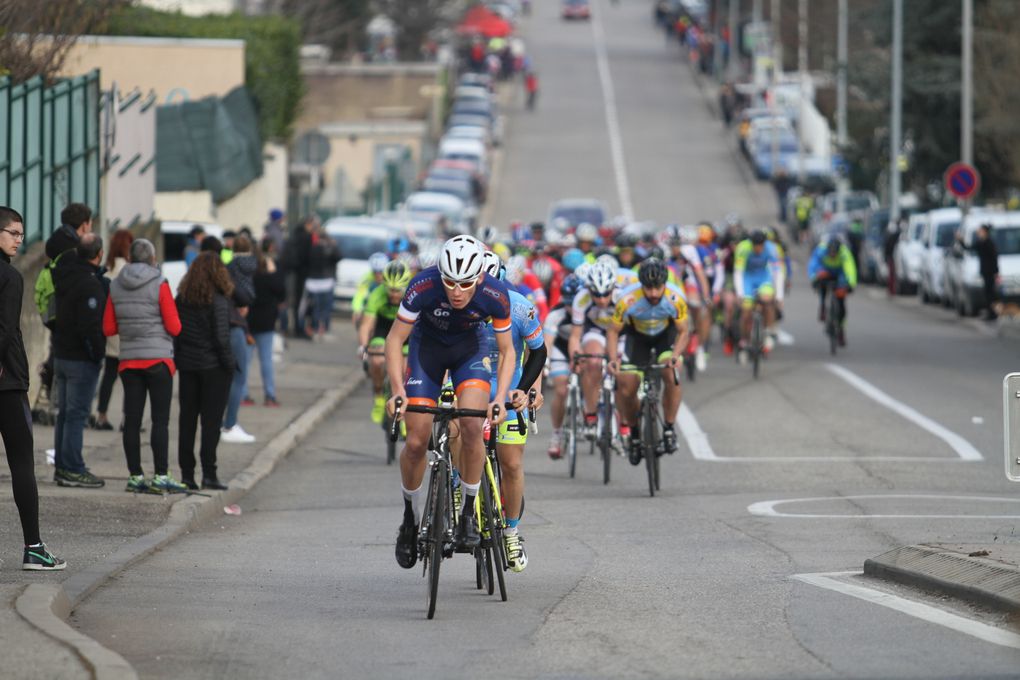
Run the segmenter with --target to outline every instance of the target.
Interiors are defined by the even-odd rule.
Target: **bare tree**
[[[346,56],[361,49],[365,34],[365,28],[371,17],[371,0],[267,0],[264,9],[298,19],[301,25],[304,42],[323,44],[333,49],[334,53]]]
[[[9,76],[14,82],[22,82],[36,76],[52,81],[60,71],[69,50],[80,36],[94,30],[103,24],[115,9],[129,5],[129,0],[0,0],[0,74]]]
[[[397,27],[396,46],[399,59],[413,61],[421,59],[423,45],[431,32],[444,26],[447,22],[448,10],[453,3],[449,0],[378,0],[376,4],[380,11],[391,19]]]

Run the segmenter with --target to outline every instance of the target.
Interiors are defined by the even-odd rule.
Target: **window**
[[[188,234],[184,233],[163,233],[164,245],[164,262],[185,261],[185,250],[188,240]]]
[[[991,232],[999,255],[1015,255],[1020,254],[1020,226],[1010,226],[1012,227],[993,228]]]

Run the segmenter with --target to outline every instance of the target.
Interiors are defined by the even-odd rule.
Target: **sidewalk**
[[[1013,540],[1004,544],[975,545],[951,544],[931,544],[904,546],[865,561],[863,570],[866,575],[893,581],[920,588],[938,591],[977,604],[1020,614],[1020,541]]]
[[[277,395],[282,407],[263,408],[260,372],[256,357],[248,380],[256,406],[241,408],[239,423],[258,440],[246,445],[220,443],[218,450],[219,476],[232,490],[209,498],[195,495],[171,517],[171,509],[189,496],[133,494],[124,491],[128,474],[119,432],[86,430],[84,458],[91,471],[107,481],[102,489],[59,488],[53,481],[53,467],[46,464],[45,450],[53,446],[53,427],[35,427],[36,474],[39,486],[41,535],[54,552],[69,562],[66,571],[41,575],[20,570],[22,538],[6,466],[0,466],[0,505],[6,521],[0,528],[0,634],[0,646],[5,656],[5,677],[30,678],[72,678],[113,677],[94,670],[78,651],[36,629],[15,610],[16,603],[29,584],[45,584],[54,598],[60,595],[54,586],[63,584],[67,595],[64,609],[72,608],[94,588],[133,560],[157,548],[175,535],[170,526],[186,531],[189,524],[215,514],[222,515],[222,507],[259,480],[351,389],[361,381],[362,370],[354,355],[355,335],[349,319],[337,317],[325,344],[291,340],[276,368]],[[170,423],[170,470],[177,478],[177,402],[175,393]],[[147,477],[153,473],[148,428],[142,434],[142,462]],[[115,427],[120,425],[122,390],[118,382],[110,408],[110,418]]]

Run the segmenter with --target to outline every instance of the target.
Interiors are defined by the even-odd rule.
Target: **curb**
[[[914,545],[901,547],[865,561],[863,574],[907,585],[942,592],[970,602],[1008,612],[1020,612],[1020,568],[1012,565],[934,546]]]
[[[354,367],[340,379],[340,386],[328,390],[309,408],[289,424],[263,447],[248,466],[229,481],[229,490],[212,493],[207,497],[192,495],[173,504],[166,522],[161,526],[125,545],[103,561],[69,578],[62,584],[28,586],[14,602],[19,615],[38,630],[73,650],[96,680],[137,680],[137,674],[124,658],[69,626],[66,621],[72,611],[110,579],[200,524],[221,513],[223,507],[239,501],[257,484],[271,473],[277,464],[334,409],[361,384],[365,377],[359,365]]]

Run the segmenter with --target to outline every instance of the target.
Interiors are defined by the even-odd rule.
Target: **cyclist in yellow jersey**
[[[371,292],[381,284],[383,279],[383,271],[391,259],[384,253],[378,252],[371,255],[369,261],[370,271],[366,273],[360,282],[352,300],[352,320],[356,328],[360,327],[365,305]]]
[[[610,359],[609,370],[617,376],[617,403],[623,420],[630,425],[631,443],[629,454],[630,462],[635,465],[641,463],[640,449],[634,445],[640,438],[638,419],[640,406],[637,396],[640,379],[637,374],[622,370],[617,341],[622,331],[626,338],[625,361],[634,364],[665,363],[662,398],[663,418],[663,442],[666,453],[674,453],[676,446],[676,437],[673,424],[682,399],[682,389],[672,378],[672,369],[682,361],[682,353],[689,339],[688,310],[682,291],[667,282],[667,268],[661,260],[652,258],[643,262],[639,270],[640,283],[623,291],[615,307],[612,326],[606,332],[606,347]]]

